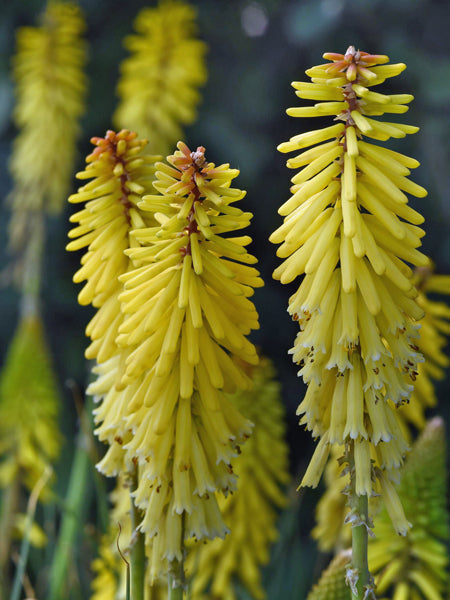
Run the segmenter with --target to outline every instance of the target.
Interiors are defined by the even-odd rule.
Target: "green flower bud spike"
[[[346,582],[346,576],[347,570],[351,562],[351,549],[339,552],[327,568],[323,572],[318,583],[314,585],[311,591],[307,596],[307,600],[350,600],[350,590]]]
[[[400,484],[397,489],[407,517],[413,526],[405,538],[396,536],[389,525],[389,517],[384,509],[374,520],[375,538],[369,542],[369,565],[376,578],[377,594],[403,600],[414,600],[418,598],[428,600],[443,600],[450,581],[448,566],[450,562],[446,545],[450,538],[449,516],[446,506],[447,481],[445,460],[446,450],[444,424],[441,418],[437,417],[430,421],[414,445],[402,471]]]

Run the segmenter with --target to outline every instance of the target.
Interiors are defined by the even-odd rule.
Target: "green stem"
[[[168,584],[168,600],[183,600],[183,587],[180,586],[174,587],[173,586],[175,578],[174,575],[169,575]]]
[[[20,478],[18,472],[8,487],[4,490],[2,500],[0,523],[0,589],[4,590],[8,589],[8,570],[12,537],[12,531],[14,520],[14,514],[18,511],[20,491]]]
[[[182,559],[180,562],[174,561],[172,565],[172,569],[168,576],[168,600],[183,600],[184,595],[184,591],[186,588],[186,582],[184,566],[185,548],[184,544],[185,532],[185,513],[182,514],[181,538],[180,542],[181,546]]]
[[[45,235],[45,220],[43,212],[39,211],[33,215],[33,226],[25,252],[23,271],[22,289],[21,310],[22,314],[37,314],[39,309],[39,302],[41,286],[42,264],[42,258],[44,249]]]
[[[131,523],[132,527],[131,560],[131,596],[132,600],[144,600],[146,564],[145,547],[145,537],[137,528],[142,519],[139,509],[135,505],[133,497],[131,495]],[[132,476],[132,486],[131,491],[135,491],[138,481],[136,466]]]
[[[42,475],[36,484],[31,493],[28,503],[24,533],[21,545],[19,559],[15,575],[13,586],[9,600],[19,600],[21,593],[30,547],[30,538],[38,499],[42,490],[48,481],[52,473],[52,469],[47,466]]]
[[[80,532],[80,524],[82,520],[82,512],[88,501],[88,478],[91,465],[90,457],[84,445],[84,436],[80,433],[72,467],[66,499],[64,516],[50,572],[50,585],[49,600],[58,600],[64,596],[64,587],[67,582],[67,577],[69,566],[74,550],[76,539]]]
[[[370,574],[368,567],[368,525],[369,521],[368,514],[368,499],[367,495],[356,495],[356,481],[353,456],[353,446],[354,442],[352,442],[349,454],[350,461],[351,485],[351,493],[349,499],[349,503],[352,514],[363,524],[352,527],[352,567],[354,576],[351,587],[352,591],[352,600],[363,600],[371,581]]]

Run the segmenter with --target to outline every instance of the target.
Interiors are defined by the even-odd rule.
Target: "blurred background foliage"
[[[422,165],[414,174],[414,180],[429,190],[428,198],[411,200],[411,204],[425,215],[427,235],[422,249],[435,261],[437,273],[450,273],[450,180],[449,176],[450,46],[448,31],[450,4],[444,0],[213,0],[191,1],[198,11],[199,35],[208,45],[208,79],[203,91],[198,120],[186,130],[186,142],[191,146],[205,145],[208,159],[218,164],[227,162],[242,172],[236,185],[248,192],[244,208],[254,213],[251,232],[254,242],[250,251],[257,256],[266,286],[255,293],[255,303],[260,314],[261,328],[252,339],[274,361],[283,387],[283,397],[286,405],[292,470],[297,479],[311,456],[313,445],[310,435],[299,430],[294,411],[304,392],[288,353],[297,330],[285,310],[290,290],[271,280],[271,272],[279,262],[267,237],[281,222],[276,209],[288,196],[290,174],[275,146],[297,133],[328,124],[327,120],[295,120],[286,116],[285,108],[299,104],[289,82],[305,79],[304,70],[320,62],[324,51],[344,52],[350,44],[365,51],[388,55],[392,62],[405,62],[409,68],[400,77],[385,83],[383,93],[414,93],[415,101],[402,121],[422,127],[419,133],[391,143],[390,147],[418,159]],[[43,297],[44,317],[63,396],[61,426],[65,439],[57,472],[57,490],[62,496],[67,486],[69,467],[79,424],[72,383],[83,393],[88,378],[83,353],[87,343],[83,333],[90,316],[88,307],[79,307],[75,298],[80,288],[70,281],[80,258],[65,252],[70,209],[68,205],[63,215],[50,220],[46,252]],[[87,36],[89,42],[87,111],[83,118],[75,171],[82,169],[92,136],[105,135],[117,104],[116,88],[120,61],[128,55],[121,42],[132,30],[132,23],[141,7],[156,5],[149,0],[79,0],[88,25]],[[318,491],[303,491],[294,497],[294,508],[281,516],[282,537],[274,549],[272,565],[266,576],[270,598],[280,597],[280,589],[297,590],[295,597],[302,598],[328,559],[317,554],[309,537]],[[12,121],[14,93],[11,75],[11,59],[15,46],[15,30],[22,25],[34,25],[45,6],[45,0],[13,0],[0,7],[0,164],[0,198],[5,198],[12,187],[7,165],[16,131]],[[2,271],[0,341],[3,357],[18,320],[18,296]],[[450,414],[450,381],[438,382],[439,412],[448,421]],[[95,552],[93,527],[88,526],[85,549],[78,555],[84,566],[79,572],[88,573],[88,563]],[[1,209],[0,234],[5,241],[9,212],[4,202]],[[33,551],[32,563],[41,564],[45,549]],[[95,523],[95,505],[89,506],[87,491],[85,511]],[[7,244],[2,244],[1,265],[8,265]],[[88,574],[78,585],[79,590],[86,590]]]

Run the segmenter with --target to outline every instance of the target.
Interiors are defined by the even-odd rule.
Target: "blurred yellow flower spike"
[[[61,440],[58,425],[58,418],[60,406],[57,384],[40,318],[34,315],[22,317],[8,352],[0,377],[0,455],[2,459],[0,471],[0,488],[9,487],[17,478],[31,490],[41,478],[45,470],[59,455]]]
[[[205,43],[196,38],[197,26],[195,20],[197,11],[187,3],[177,0],[161,0],[155,8],[143,8],[134,22],[136,33],[125,38],[125,46],[130,52],[130,56],[122,62],[118,91],[120,102],[114,116],[114,122],[117,127],[130,127],[149,139],[149,151],[165,155],[169,153],[178,139],[182,138],[182,127],[193,123],[197,114],[196,108],[200,100],[199,87],[206,81]]]
[[[43,209],[55,212],[61,211],[70,185],[75,156],[75,144],[79,129],[78,121],[84,110],[84,100],[86,81],[83,71],[86,60],[86,47],[82,37],[85,27],[84,20],[79,7],[69,2],[49,2],[42,18],[42,24],[38,27],[23,27],[18,30],[16,55],[13,60],[13,74],[16,86],[16,103],[14,117],[19,133],[14,143],[10,167],[13,178],[14,186],[10,196],[13,209],[13,217],[10,228],[10,240],[13,248],[20,248],[33,223],[26,220],[27,211],[38,211]]]
[[[425,315],[421,321],[420,338],[416,343],[426,360],[418,365],[418,377],[409,403],[401,407],[400,416],[405,422],[405,430],[408,423],[412,423],[416,428],[421,429],[425,426],[426,421],[425,412],[436,405],[437,401],[434,382],[443,378],[450,361],[445,351],[450,330],[450,308],[447,303],[437,298],[436,295],[450,296],[450,276],[437,274],[430,267],[415,270],[414,281],[419,293],[417,301],[424,311]]]
[[[427,194],[426,190],[409,179],[410,170],[418,166],[418,161],[372,142],[402,137],[417,131],[417,127],[377,120],[382,114],[406,112],[412,96],[405,94],[387,95],[372,91],[372,87],[398,74],[406,67],[402,64],[388,65],[388,57],[364,53],[350,46],[345,54],[324,54],[331,62],[308,69],[311,82],[293,82],[297,97],[319,101],[312,106],[287,109],[290,116],[333,116],[337,124],[295,136],[278,147],[281,152],[302,151],[286,163],[289,168],[303,167],[292,179],[291,197],[278,209],[285,221],[270,237],[270,241],[281,245],[276,253],[285,261],[274,271],[274,278],[286,284],[302,276],[299,288],[289,299],[289,312],[301,328],[291,352],[308,389],[298,409],[301,421],[320,441],[301,485],[316,487],[333,444],[352,447],[351,472],[354,476],[357,496],[370,496],[384,488],[399,532],[404,533],[407,523],[395,500],[389,472],[401,466],[407,444],[400,427],[396,408],[409,400],[423,358],[418,349],[419,326],[417,322],[423,315],[409,264],[419,267],[428,266],[428,258],[418,250],[424,232],[419,226],[423,221],[421,215],[409,207],[407,193],[422,198]]]
[[[277,537],[276,522],[278,514],[277,508],[286,506],[287,498],[284,488],[290,478],[288,470],[288,449],[285,439],[284,409],[280,397],[280,390],[271,362],[265,358],[261,358],[260,364],[249,371],[254,383],[251,390],[239,391],[229,397],[235,407],[255,424],[253,434],[243,447],[240,455],[235,462],[235,471],[239,477],[237,491],[225,498],[219,497],[219,506],[231,533],[223,540],[217,539],[206,544],[191,544],[186,568],[192,577],[192,600],[213,597],[218,600],[234,600],[237,596],[236,583],[241,581],[254,599],[262,599],[266,597],[261,581],[261,566],[268,562],[271,545]]]

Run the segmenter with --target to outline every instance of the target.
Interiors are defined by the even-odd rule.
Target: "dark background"
[[[285,115],[286,107],[301,105],[289,83],[294,80],[306,80],[305,69],[322,62],[323,51],[344,52],[350,44],[374,54],[387,54],[393,62],[405,62],[408,67],[400,76],[387,81],[377,90],[386,93],[412,93],[416,97],[408,113],[399,116],[398,121],[421,126],[419,133],[390,143],[390,147],[419,159],[422,167],[413,172],[413,179],[430,190],[426,199],[412,199],[410,203],[426,217],[423,251],[434,259],[439,273],[450,273],[449,120],[450,71],[449,40],[450,4],[443,0],[297,0],[246,2],[239,0],[200,0],[191,3],[197,7],[200,37],[208,44],[208,75],[196,123],[187,129],[185,141],[191,146],[205,145],[208,160],[219,164],[225,162],[242,171],[235,184],[248,192],[241,206],[255,214],[249,234],[255,239],[250,251],[257,256],[265,285],[254,297],[260,316],[261,328],[252,338],[275,363],[282,382],[294,474],[301,472],[312,453],[313,443],[309,435],[298,428],[294,411],[305,390],[286,351],[292,346],[297,328],[286,312],[288,298],[295,286],[283,286],[270,278],[279,261],[267,237],[281,222],[276,209],[289,197],[289,178],[294,174],[285,167],[286,156],[276,152],[276,146],[297,133],[330,124],[330,119],[294,119]],[[62,426],[69,441],[77,426],[72,396],[64,382],[72,378],[83,388],[88,374],[82,353],[87,344],[83,330],[90,317],[89,308],[80,308],[75,301],[79,287],[70,282],[80,257],[64,251],[71,209],[68,205],[63,215],[50,221],[45,260],[43,305],[47,331],[61,385],[63,399]],[[132,23],[140,8],[156,4],[139,0],[80,0],[88,25],[89,57],[88,66],[89,88],[76,170],[82,169],[85,155],[90,152],[89,137],[103,134],[111,125],[111,116],[117,104],[115,91],[120,61],[128,55],[122,46],[122,38],[132,31]],[[10,65],[15,44],[14,31],[19,25],[33,25],[46,2],[41,0],[3,2],[0,11],[0,195],[3,199],[12,188],[7,166],[13,138],[17,133],[11,119],[14,99]],[[0,290],[0,351],[3,356],[18,319],[18,296],[10,286]],[[439,382],[440,413],[449,416],[449,381]],[[6,265],[6,230],[9,214],[4,205],[0,216],[0,233],[3,238],[1,260]],[[318,493],[308,492],[312,504]],[[63,452],[71,454],[70,441]],[[311,517],[304,527],[306,532],[311,524]],[[395,121],[397,115],[388,115],[388,120]]]

